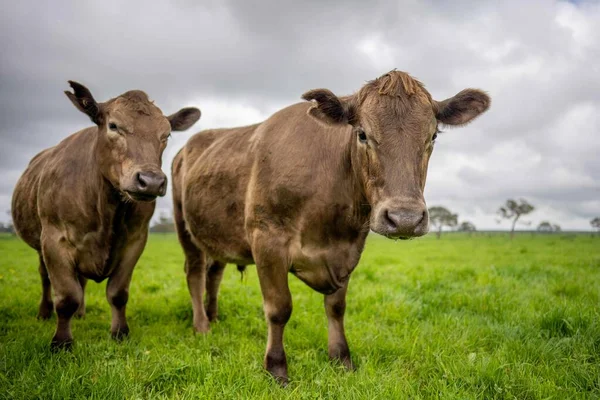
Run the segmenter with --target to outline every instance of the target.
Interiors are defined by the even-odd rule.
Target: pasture
[[[290,275],[294,309],[285,334],[291,385],[280,389],[261,367],[267,332],[255,268],[250,266],[243,281],[233,265],[226,269],[220,300],[220,318],[206,337],[192,334],[191,307],[183,270],[183,254],[174,234],[153,234],[134,274],[128,308],[131,337],[120,344],[110,339],[110,310],[104,295],[105,284],[88,283],[86,296],[87,317],[74,321],[75,346],[72,352],[52,353],[49,347],[56,320],[41,322],[35,319],[41,290],[37,270],[37,254],[15,237],[0,236],[0,398],[20,399],[39,398],[91,398],[104,399],[183,398],[402,399],[407,398],[556,399],[600,397],[600,237],[566,234],[542,235],[518,234],[512,242],[507,235],[476,235],[450,234],[437,241],[434,235],[412,241],[396,242],[371,235],[359,265],[351,277],[346,318],[347,336],[357,371],[349,373],[328,362],[326,320],[321,296]]]

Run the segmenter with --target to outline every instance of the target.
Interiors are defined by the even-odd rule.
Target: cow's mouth
[[[413,237],[405,236],[401,236],[385,235],[388,239],[397,240],[402,240],[404,241],[413,239]]]
[[[133,201],[140,202],[150,202],[154,201],[157,197],[157,196],[151,194],[135,192],[131,191],[125,191],[125,196],[129,199]]]

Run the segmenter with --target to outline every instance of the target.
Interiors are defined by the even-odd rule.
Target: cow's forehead
[[[136,114],[141,114],[149,116],[163,115],[162,111],[149,98],[145,92],[138,90],[133,90],[124,93],[121,95],[107,102],[107,109],[113,111],[118,110],[123,113],[135,115]]]
[[[147,113],[141,112],[130,107],[121,107],[117,104],[114,104],[105,110],[110,122],[114,122],[126,130],[131,133],[147,133],[159,131],[163,132],[171,130],[168,119],[160,112]]]

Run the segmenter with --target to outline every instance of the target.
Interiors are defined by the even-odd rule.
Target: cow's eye
[[[111,123],[108,124],[108,128],[112,131],[117,131],[118,129],[118,128],[116,124],[111,122]]]
[[[358,132],[358,138],[361,143],[366,143],[367,141],[367,136],[364,130],[360,129]]]
[[[442,131],[438,129],[433,135],[432,138],[432,143],[434,143],[438,136],[438,134],[442,133]]]
[[[161,142],[166,143],[171,136],[170,132],[169,134],[163,137],[162,136]]]

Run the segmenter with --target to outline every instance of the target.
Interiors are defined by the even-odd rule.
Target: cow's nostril
[[[422,225],[426,220],[427,216],[427,212],[425,211],[423,211],[420,219],[416,225],[417,227]]]
[[[388,210],[385,211],[385,216],[386,222],[390,227],[391,228],[395,230],[398,228],[400,221],[400,213],[392,211],[388,209]]]
[[[143,189],[147,188],[148,184],[147,178],[141,173],[137,173],[137,179],[138,187],[141,189]]]

